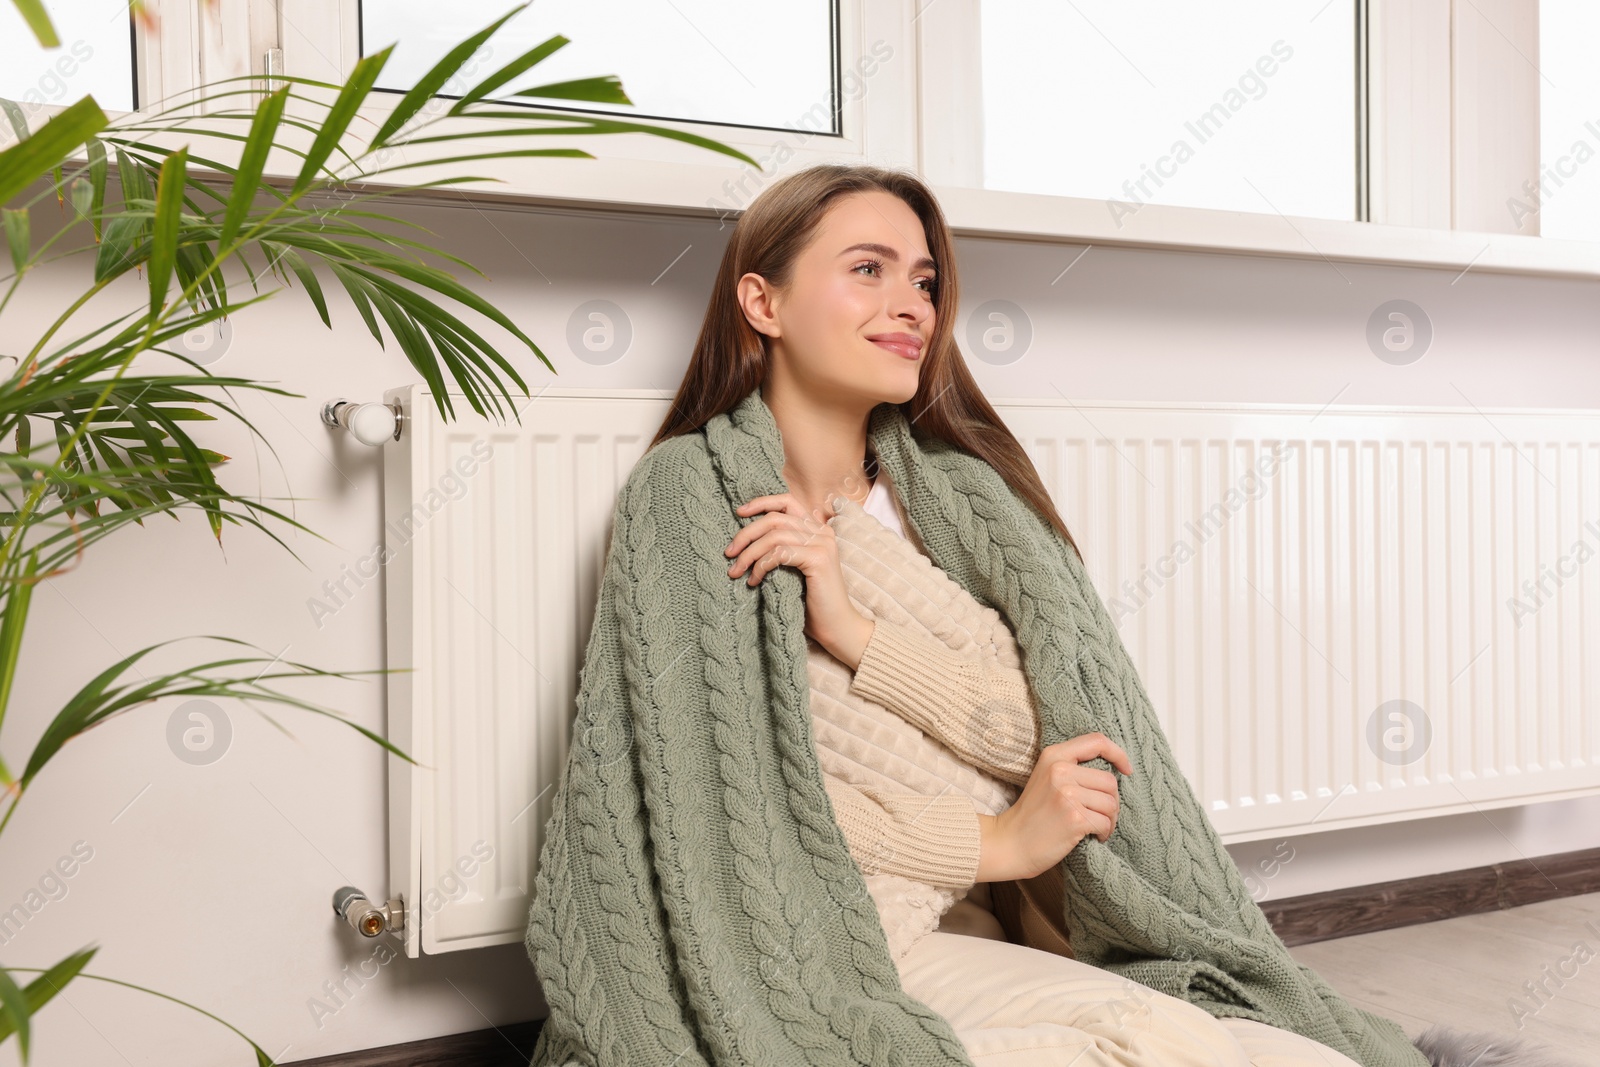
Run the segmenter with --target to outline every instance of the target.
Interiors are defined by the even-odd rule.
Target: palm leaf
[[[154,318],[160,313],[165,304],[173,273],[181,218],[182,199],[188,154],[180,150],[167,159],[160,172],[153,227],[153,238],[148,270],[150,301],[150,315]]]
[[[104,142],[97,138],[92,138],[87,142],[90,180],[93,191],[91,214],[96,242],[101,238],[101,217],[104,205],[104,196],[109,167]]]
[[[62,964],[75,963],[70,974],[66,974],[55,986],[56,991],[73,977],[113,984],[165,999],[199,1013],[222,1025],[247,1042],[255,1053],[258,1067],[276,1067],[274,1060],[266,1051],[236,1027],[214,1014],[184,1000],[156,990],[129,982],[104,976],[82,972],[81,968],[97,949],[87,949],[83,961],[77,961],[77,956],[71,957]],[[12,967],[11,971],[34,972],[38,968]]]
[[[392,673],[397,669],[383,668],[355,671],[329,671],[273,656],[219,660],[148,678],[133,686],[111,684],[150,652],[182,638],[150,644],[105,669],[70,698],[43,731],[18,782],[16,794],[22,793],[68,740],[133,707],[160,699],[176,696],[226,698],[284,704],[308,710],[346,724],[391,753],[411,763],[416,762],[387,739],[338,712],[270,689],[260,683],[264,679],[321,677],[352,679],[358,675]],[[210,678],[200,673],[249,664],[281,664],[294,670],[269,673],[255,672],[249,676]],[[201,635],[209,638],[267,651],[252,643],[220,635]]]
[[[614,74],[545,84],[517,91],[511,96],[571,99],[630,106],[632,102],[626,95],[618,78]]]
[[[225,219],[217,240],[219,248],[232,244],[255,198],[256,192],[283,113],[287,98],[287,86],[269,95],[253,121],[239,167],[233,174],[233,191],[228,201]]]
[[[26,140],[30,135],[29,125],[26,116],[16,101],[6,98],[0,97],[0,111],[4,112],[7,117],[18,140]]]
[[[553,364],[518,325],[437,262],[484,274],[460,257],[387,229],[416,224],[357,207],[382,196],[488,180],[468,172],[346,198],[324,210],[306,204],[338,182],[334,169],[367,163],[389,147],[465,138],[402,135],[465,62],[520,6],[454,47],[394,107],[363,146],[350,133],[391,50],[365,57],[342,85],[281,75],[282,89],[263,94],[256,74],[205,86],[200,101],[175,97],[111,124],[90,97],[70,106],[30,135],[20,107],[0,101],[18,131],[18,144],[0,154],[0,204],[16,282],[65,242],[27,231],[27,210],[49,193],[29,188],[48,172],[60,204],[71,199],[73,225],[87,217],[94,241],[71,251],[92,261],[92,285],[30,346],[22,372],[0,388],[0,436],[18,446],[0,457],[0,717],[10,696],[33,586],[75,565],[98,540],[153,516],[200,511],[219,540],[223,524],[258,528],[299,559],[273,526],[283,524],[320,536],[262,500],[235,496],[222,486],[217,469],[229,460],[189,432],[227,413],[267,440],[231,403],[233,388],[300,396],[247,379],[213,375],[174,344],[186,329],[213,323],[279,291],[259,283],[257,253],[272,276],[301,284],[326,326],[332,324],[319,266],[333,273],[382,347],[385,326],[432,389],[443,418],[454,418],[450,379],[480,415],[511,399],[509,382],[529,394],[518,369],[462,317],[467,308],[506,330],[553,371]],[[258,656],[227,657],[151,678],[140,677],[139,664],[165,641],[124,658],[91,678],[50,720],[17,780],[0,762],[0,779],[11,802],[0,818],[2,832],[27,788],[73,738],[128,710],[176,695],[239,699],[284,730],[260,705],[283,704],[338,719],[401,759],[416,762],[384,738],[338,713],[278,691],[277,680],[391,673],[330,671]],[[639,123],[602,123],[525,107],[483,106],[487,99],[569,42],[557,35],[515,58],[468,90],[447,113],[469,119],[481,146],[430,161],[434,167],[518,157],[594,158],[580,149],[504,146],[504,137],[642,132],[689,141],[758,165],[727,145]],[[63,961],[24,988],[0,969],[0,1043],[14,1032],[26,1059],[33,1036],[28,1018],[74,976],[142,988],[82,971],[94,948]],[[148,300],[86,328],[76,311],[130,269],[147,268]],[[629,103],[615,77],[548,83],[517,96]],[[195,373],[133,374],[129,369],[146,352],[175,356]],[[291,184],[261,182],[273,149],[300,159]],[[231,257],[246,271],[254,295],[229,291],[224,271]],[[239,144],[237,165],[213,158],[204,146],[212,140]],[[303,131],[308,148],[274,143],[281,130]],[[150,142],[172,135],[191,135],[179,149]],[[33,446],[36,431],[57,444],[55,454]],[[43,12],[42,0],[17,0],[21,8]],[[113,163],[120,200],[107,196]],[[272,1059],[251,1041],[261,1067]]]
[[[634,122],[591,118],[570,114],[539,113],[540,120],[565,122],[566,127],[546,130],[512,127],[408,138],[405,143],[410,146],[456,140],[515,136],[612,134],[625,133],[647,133],[680,141],[721,153],[760,168],[759,162],[734,147],[686,131]],[[477,118],[519,119],[527,113],[516,110],[489,111],[480,110],[472,113]],[[496,157],[494,153],[484,153],[482,158],[491,159]]]
[[[45,8],[42,0],[14,0],[14,4],[42,48],[59,48],[61,43]]]
[[[464,94],[447,113],[451,116],[460,114],[468,109],[478,100],[513,80],[570,42],[565,36],[556,34],[539,45],[516,57]]]
[[[33,553],[22,559],[20,566],[21,581],[6,599],[0,614],[0,724],[3,724],[15,675],[16,667],[36,573],[37,559]]]
[[[481,47],[484,42],[508,20],[528,6],[526,2],[506,13],[483,29],[454,46],[407,91],[371,140],[371,148],[379,148],[387,144],[390,137],[404,126],[457,72],[464,63]]]
[[[23,991],[4,969],[0,967],[0,1041],[5,1039],[4,1028],[9,1025],[12,1031],[18,1034],[22,1062],[26,1064],[29,1058],[31,1030],[30,1019],[33,1009]]]
[[[29,214],[25,209],[0,208],[0,220],[3,220],[4,230],[14,266],[18,273],[22,271],[30,257]]]
[[[13,1032],[19,1033],[24,1064],[27,1062],[29,1017],[45,1005],[72,980],[98,951],[97,947],[90,947],[67,957],[43,972],[22,991],[17,999],[6,997],[4,1006],[0,1008],[0,1043]],[[6,975],[6,984],[15,989],[15,982]],[[34,968],[9,968],[16,971],[34,971]]]
[[[0,154],[0,203],[8,202],[30,184],[59,164],[74,148],[83,144],[107,125],[109,120],[91,96],[86,96],[55,115],[38,131]]]
[[[293,193],[303,192],[310,187],[317,173],[324,165],[370,92],[395,46],[391,45],[358,61],[350,77],[329,109],[327,117],[305,158],[303,166],[293,185]]]

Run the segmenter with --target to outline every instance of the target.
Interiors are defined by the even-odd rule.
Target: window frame
[[[981,0],[929,5],[919,18],[920,52],[926,69],[953,72],[926,83],[921,132],[925,179],[940,187],[955,187],[995,194],[994,200],[1019,194],[1011,191],[982,189],[982,162],[986,148],[983,131],[983,79],[980,60],[972,55],[974,43],[982,40]],[[1354,137],[1352,208],[1359,219],[1367,201],[1366,161],[1362,146],[1366,101],[1359,82],[1365,56],[1363,24],[1367,0],[1354,0],[1357,39],[1353,53],[1354,67],[1350,70]],[[1077,225],[1092,227],[1091,210],[1107,214],[1107,199],[1033,193],[1061,203]],[[1183,212],[1196,212],[1195,221],[1250,212],[1186,206],[1168,206],[1169,219],[1181,220]],[[1126,222],[1107,233],[1097,229],[1102,237],[1115,236]],[[1142,202],[1129,219],[1153,205]]]
[[[161,22],[162,33],[152,36],[130,14],[129,19],[134,31],[131,40],[135,103],[140,105],[139,111],[131,112],[125,109],[108,106],[105,100],[97,100],[107,117],[113,119],[140,112],[165,95],[178,92],[192,85],[193,56],[185,56],[183,50],[167,47],[166,41],[183,36],[182,17],[175,17],[173,27]],[[30,133],[36,131],[67,106],[88,93],[76,93],[60,104],[41,103],[37,106],[25,106],[23,110]],[[163,2],[172,7],[181,7],[175,0],[146,0],[148,8],[158,15]],[[68,41],[64,38],[57,50],[39,49],[42,58],[68,48]],[[40,48],[35,39],[29,34],[26,42],[29,47]],[[6,126],[7,145],[11,130]]]
[[[240,44],[250,36],[250,21],[268,6],[263,0],[248,0],[249,11],[244,5],[219,4],[214,11],[209,6],[181,0],[144,0],[144,5],[156,22],[156,33],[151,33],[138,19],[133,19],[132,49],[137,109],[130,111],[101,104],[102,109],[111,121],[150,115],[157,110],[181,106],[192,100],[196,90],[204,83],[250,71],[250,50]],[[63,104],[42,106],[28,118],[30,131],[35,131],[67,105]],[[240,105],[218,103],[211,107]]]
[[[1364,92],[1357,93],[1357,128],[1368,132],[1357,152],[1358,179],[1364,177],[1366,222],[1147,203],[1117,225],[1108,220],[1104,200],[980,189],[976,172],[981,146],[980,70],[970,43],[978,39],[978,0],[948,0],[925,12],[919,23],[919,53],[925,68],[955,73],[925,83],[920,138],[925,170],[953,226],[964,235],[1231,253],[1455,269],[1591,277],[1600,275],[1600,242],[1560,240],[1516,232],[1504,200],[1523,178],[1538,173],[1538,75],[1514,50],[1537,49],[1537,0],[1357,0],[1357,60],[1366,73]],[[1492,47],[1504,39],[1513,49]]]
[[[646,135],[539,137],[540,147],[580,147],[595,154],[596,159],[507,159],[474,166],[474,171],[504,180],[499,187],[456,185],[443,199],[459,203],[463,195],[541,203],[616,205],[680,212],[689,210],[737,213],[776,175],[821,162],[872,162],[908,168],[915,167],[914,110],[915,58],[910,45],[910,14],[897,6],[860,0],[838,0],[840,136],[641,117],[640,122],[679,129],[731,145],[764,164],[762,173],[733,158],[668,139]],[[359,58],[358,0],[280,0],[283,24],[282,49],[287,73],[341,82]],[[380,123],[403,94],[376,93],[365,117]],[[870,92],[849,96],[844,84],[851,69],[862,73]],[[470,120],[442,119],[432,129],[440,133],[471,130]],[[421,181],[438,175],[420,167],[393,180]]]

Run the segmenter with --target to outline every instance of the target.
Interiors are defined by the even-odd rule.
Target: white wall
[[[385,892],[385,771],[380,749],[345,726],[293,709],[262,706],[294,734],[288,737],[247,707],[227,705],[233,735],[222,760],[200,767],[176,759],[165,732],[178,699],[135,710],[71,742],[29,793],[4,837],[0,908],[10,908],[80,839],[94,855],[0,952],[9,966],[46,965],[93,940],[104,946],[89,969],[190,1000],[236,1024],[279,1058],[298,1059],[541,1017],[546,1009],[520,944],[415,961],[392,957],[334,1013],[317,1021],[308,1002],[374,953],[333,919],[330,894],[344,883]],[[1065,394],[1076,399],[1600,407],[1600,305],[1592,282],[1214,255],[1091,248],[1063,275],[1081,247],[962,240],[964,311],[996,297],[1021,305],[1034,329],[1030,350],[1004,367],[970,360],[991,397]],[[204,431],[208,444],[233,457],[223,476],[233,490],[299,496],[292,513],[328,541],[276,527],[304,564],[254,530],[226,527],[220,550],[199,516],[124,531],[37,592],[3,744],[8,764],[17,770],[54,709],[101,667],[152,642],[192,634],[223,633],[327,670],[383,667],[382,582],[374,580],[319,629],[306,605],[381,538],[380,456],[317,422],[319,404],[335,395],[375,400],[386,387],[419,379],[395,345],[381,351],[342,294],[331,296],[335,327],[330,333],[297,288],[238,315],[230,348],[212,371],[275,381],[304,399],[239,393],[238,403],[278,450],[276,459],[228,422]],[[542,344],[568,386],[672,388],[683,371],[727,232],[715,224],[463,207],[405,210],[491,277],[475,286]],[[1600,799],[1590,799],[1292,839],[1295,857],[1265,883],[1274,898],[1600,845]],[[35,1020],[35,1065],[245,1063],[248,1049],[216,1023],[136,991],[80,980]],[[1430,352],[1408,367],[1380,362],[1365,345],[1368,314],[1393,297],[1421,304],[1435,328]],[[569,317],[585,300],[611,299],[627,314],[634,336],[627,354],[604,367],[580,360],[566,345]],[[18,351],[84,285],[87,263],[34,278],[7,313],[6,351]],[[295,689],[377,731],[385,724],[381,676]],[[230,646],[189,640],[152,654],[150,671],[241,653]],[[535,388],[551,376],[500,331],[489,329]],[[88,322],[128,309],[144,292],[130,280]],[[1265,840],[1230,849],[1243,866],[1283,852]],[[0,1051],[0,1065],[18,1063],[14,1041]]]

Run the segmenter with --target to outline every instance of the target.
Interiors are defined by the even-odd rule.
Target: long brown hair
[[[934,289],[935,322],[915,396],[899,406],[919,439],[940,439],[986,461],[1002,478],[1060,533],[1081,559],[1081,553],[1050,498],[1030,458],[980,391],[954,341],[955,312],[959,302],[959,282],[951,232],[932,191],[915,175],[870,165],[820,164],[785,177],[761,193],[739,217],[724,253],[692,357],[668,412],[650,445],[700,429],[712,416],[730,411],[765,379],[769,356],[765,335],[751,327],[737,298],[737,281],[747,273],[757,273],[780,291],[790,285],[796,257],[810,244],[832,202],[841,195],[878,190],[900,197],[921,219],[927,245],[939,273]]]

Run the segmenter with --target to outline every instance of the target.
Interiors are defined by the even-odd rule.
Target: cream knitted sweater
[[[886,474],[880,472],[866,504],[894,525],[894,530],[857,502],[839,496],[833,520],[847,591],[858,610],[876,621],[873,633],[854,672],[808,638],[811,707],[819,759],[834,813],[876,905],[896,961],[974,886],[981,851],[978,812],[996,816],[1015,801],[1033,768],[1039,751],[1038,717],[1012,634],[997,611],[980,603],[931,562],[904,524]]]

